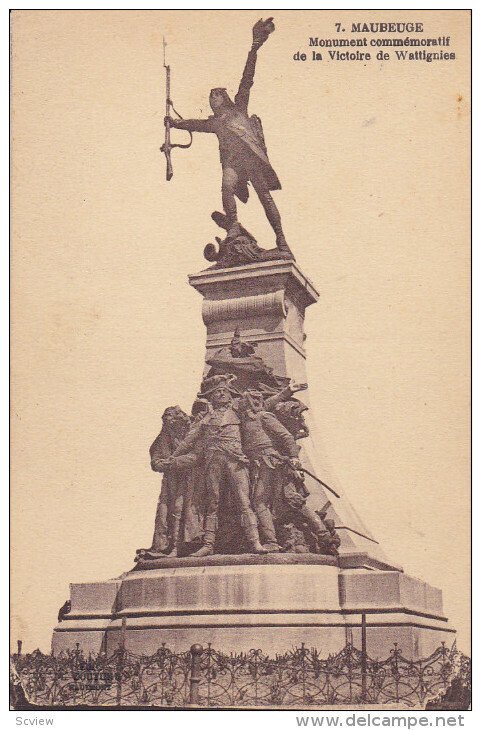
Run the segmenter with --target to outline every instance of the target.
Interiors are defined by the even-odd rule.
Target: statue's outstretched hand
[[[298,458],[291,458],[290,457],[289,462],[292,468],[300,473],[302,479],[304,478],[302,465]]]
[[[275,26],[273,22],[273,18],[271,17],[265,20],[261,19],[257,21],[253,28],[253,46],[259,47],[265,42],[270,34],[275,30]]]
[[[169,116],[165,116],[164,119],[164,125],[166,126],[168,125],[175,128],[177,120]]]

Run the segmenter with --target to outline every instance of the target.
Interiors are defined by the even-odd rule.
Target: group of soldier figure
[[[178,405],[164,410],[162,430],[150,448],[151,468],[164,475],[157,509],[152,548],[137,551],[139,559],[146,560],[187,555],[203,557],[218,553],[240,552],[262,554],[282,551],[311,552],[335,555],[340,542],[331,520],[326,519],[325,511],[314,512],[306,503],[307,495],[297,440],[309,434],[301,413],[307,408],[293,396],[296,391],[304,389],[306,385],[292,385],[283,378],[277,378],[254,351],[254,346],[242,342],[237,331],[230,346],[221,350],[209,361],[211,368],[204,379],[189,417]]]

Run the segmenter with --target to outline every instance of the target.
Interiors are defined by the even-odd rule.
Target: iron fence
[[[111,655],[99,654],[85,654],[79,649],[57,655],[46,655],[37,650],[24,656],[20,651],[12,657],[13,683],[30,704],[43,706],[152,707],[314,707],[343,705],[352,706],[392,704],[409,707],[424,707],[429,703],[438,702],[455,687],[460,686],[465,696],[470,689],[470,660],[453,645],[450,649],[443,644],[428,658],[417,660],[406,659],[395,644],[387,658],[381,661],[370,658],[366,653],[349,644],[337,654],[322,658],[318,650],[302,646],[292,651],[270,657],[255,649],[249,652],[229,655],[217,651],[210,646],[193,645],[189,651],[175,654],[164,645],[152,656],[139,656],[121,648]]]

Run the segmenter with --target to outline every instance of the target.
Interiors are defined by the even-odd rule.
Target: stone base
[[[265,555],[248,554],[214,555],[201,558],[190,556],[178,558],[139,559],[133,571],[144,570],[163,569],[169,567],[191,567],[213,565],[236,565],[287,564],[326,564],[333,565],[343,568],[363,568],[384,570],[396,570],[403,572],[401,567],[372,557],[366,552],[358,551],[351,553],[346,551],[337,557],[306,553],[307,554],[295,554],[281,553]]]
[[[307,553],[271,553],[269,554],[214,554],[210,556],[200,557],[188,556],[181,558],[171,558],[167,557],[154,559],[140,559],[132,571],[172,568],[201,567],[214,566],[223,566],[276,565],[325,565],[338,566],[338,557]]]
[[[428,656],[444,640],[449,646],[456,636],[443,614],[441,591],[399,572],[360,569],[342,570],[333,558],[308,555],[276,555],[271,556],[252,556],[254,564],[182,565],[186,559],[176,559],[182,567],[165,567],[133,571],[111,581],[71,585],[71,611],[54,630],[52,648],[54,653],[74,648],[77,641],[84,651],[114,651],[120,642],[122,621],[126,620],[125,647],[135,653],[153,654],[163,642],[173,651],[186,651],[193,643],[210,644],[217,650],[229,653],[258,648],[270,656],[293,649],[302,643],[317,648],[322,656],[338,652],[350,640],[360,649],[362,613],[367,617],[367,650],[371,657],[386,658],[395,641],[407,659]]]

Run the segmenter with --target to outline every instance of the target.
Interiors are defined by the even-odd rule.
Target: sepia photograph
[[[10,707],[14,710],[148,709],[465,711],[471,708],[471,284],[471,10],[80,10],[18,10],[10,12],[11,280],[11,510]]]

